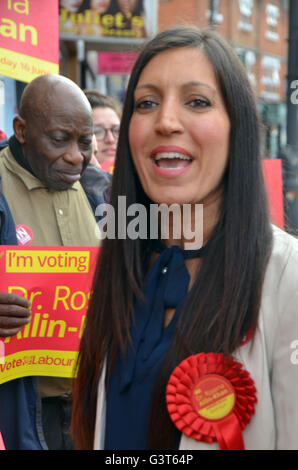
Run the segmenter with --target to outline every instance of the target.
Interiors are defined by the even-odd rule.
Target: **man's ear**
[[[20,144],[24,144],[26,141],[26,121],[22,118],[20,116],[16,116],[13,120],[13,124],[14,134],[16,138],[19,142]]]

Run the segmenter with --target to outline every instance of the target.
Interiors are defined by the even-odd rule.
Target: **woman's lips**
[[[176,177],[181,175],[185,173],[190,167],[194,158],[184,149],[179,147],[173,146],[163,146],[155,148],[151,154],[154,170],[158,175],[168,177]]]
[[[109,156],[115,156],[116,153],[116,149],[112,148],[105,148],[107,149],[102,149],[101,152]]]

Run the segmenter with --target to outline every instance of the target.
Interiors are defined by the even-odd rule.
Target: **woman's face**
[[[105,13],[109,7],[111,2],[111,0],[91,0],[90,3],[90,5],[91,9],[95,10],[101,14]]]
[[[74,13],[78,11],[81,6],[83,2],[83,0],[61,0],[61,6],[62,8],[66,8],[69,12]]]
[[[114,161],[116,154],[118,140],[118,136],[120,124],[120,119],[117,114],[112,108],[106,107],[98,107],[93,109],[93,113],[94,131],[97,141],[98,150],[97,157],[98,161]],[[101,130],[101,133],[97,132]]]
[[[137,0],[117,0],[118,5],[121,11],[122,10],[126,14],[133,11],[136,6],[137,2]]]
[[[144,191],[153,202],[170,204],[174,203],[185,204],[220,202],[223,176],[227,165],[229,150],[230,122],[216,78],[213,66],[200,50],[193,48],[179,48],[160,52],[143,69],[136,87],[134,97],[134,108],[129,127],[129,140],[132,158]]]

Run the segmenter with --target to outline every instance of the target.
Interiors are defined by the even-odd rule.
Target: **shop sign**
[[[146,26],[148,22],[148,8],[152,8],[152,0],[120,0],[77,0],[76,2],[69,0],[61,0],[59,14],[59,29],[61,38],[66,37],[69,35],[93,37],[110,37],[138,39],[147,37]]]
[[[98,74],[116,74],[120,75],[122,74],[127,75],[125,74],[130,74],[134,64],[138,56],[138,53],[128,52],[98,52]]]

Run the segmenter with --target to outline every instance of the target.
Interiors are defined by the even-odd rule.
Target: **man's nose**
[[[79,147],[78,143],[74,143],[69,146],[69,147],[67,151],[64,156],[64,160],[73,165],[79,165],[83,162],[85,158],[81,151],[80,147]],[[91,147],[90,149],[90,156],[91,154]]]

